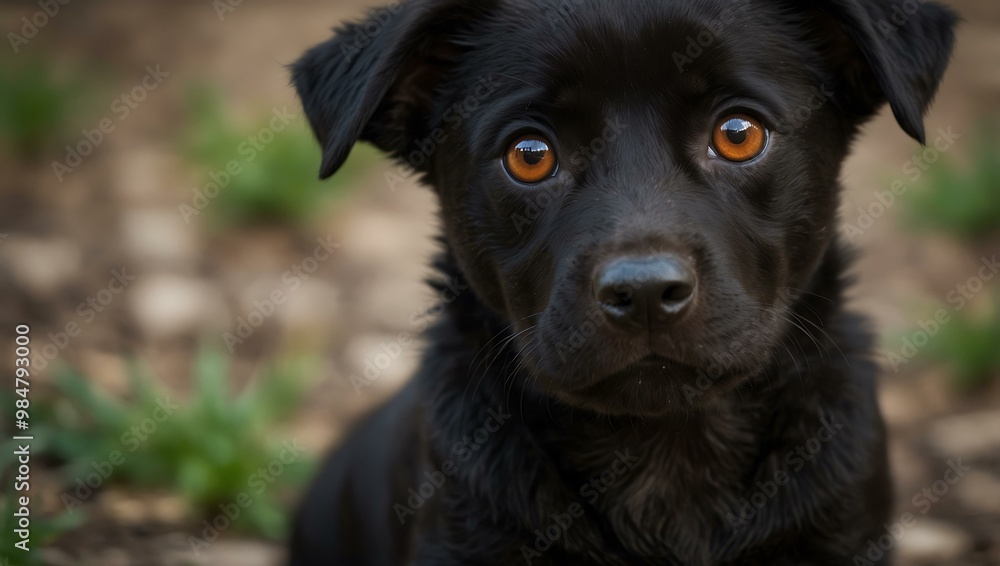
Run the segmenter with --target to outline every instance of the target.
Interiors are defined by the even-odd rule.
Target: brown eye
[[[765,147],[767,135],[766,131],[759,121],[747,115],[741,114],[727,116],[719,121],[713,134],[713,148],[717,154],[727,160],[735,162],[745,162],[759,155]]]
[[[519,182],[530,184],[538,183],[552,176],[556,169],[557,163],[555,154],[547,140],[536,134],[521,137],[514,141],[508,149],[504,158],[504,165],[509,174]]]

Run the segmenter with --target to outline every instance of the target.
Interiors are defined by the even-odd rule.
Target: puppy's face
[[[950,49],[951,14],[926,4],[899,36],[879,37],[876,15],[852,2],[829,2],[826,10],[775,0],[750,4],[724,1],[509,2],[483,4],[457,1],[417,2],[372,16],[381,25],[346,28],[330,43],[313,50],[295,66],[295,79],[315,129],[326,147],[324,171],[332,174],[358,137],[372,141],[423,171],[440,196],[448,246],[478,297],[506,319],[523,362],[543,389],[569,403],[610,414],[654,415],[703,403],[749,375],[760,372],[792,319],[790,301],[809,286],[835,233],[838,170],[857,126],[888,98],[905,130],[922,137],[921,114],[934,91]],[[714,383],[708,395],[690,396],[684,392],[707,377]],[[332,61],[358,45],[359,32],[368,43],[349,60]],[[909,53],[903,37],[924,43],[920,53]]]

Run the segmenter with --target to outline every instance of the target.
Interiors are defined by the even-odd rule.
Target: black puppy
[[[924,141],[922,118],[950,57],[955,16],[924,0],[413,0],[378,11],[366,22],[348,25],[293,65],[293,80],[323,151],[322,176],[334,175],[358,140],[366,140],[413,166],[440,197],[444,250],[436,266],[451,288],[460,290],[432,331],[420,373],[402,393],[359,427],[329,460],[306,497],[291,543],[294,566],[374,564],[869,564],[887,560],[867,543],[884,535],[892,504],[885,440],[864,321],[842,309],[847,254],[837,238],[838,175],[853,136],[886,100],[906,133]]]

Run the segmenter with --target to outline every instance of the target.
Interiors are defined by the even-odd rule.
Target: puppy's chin
[[[582,387],[542,379],[550,393],[565,404],[601,414],[615,416],[655,417],[697,410],[711,405],[713,400],[730,391],[749,377],[749,372],[737,372],[722,374],[711,374],[689,365],[659,357],[649,357],[612,374],[600,378]]]

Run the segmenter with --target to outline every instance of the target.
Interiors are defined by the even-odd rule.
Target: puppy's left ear
[[[922,143],[926,142],[923,117],[934,96],[950,58],[954,42],[954,29],[958,18],[950,9],[925,0],[817,0],[820,7],[838,21],[842,30],[853,42],[867,63],[866,77],[854,84],[871,83],[871,74],[880,92],[874,96],[874,100],[887,100],[898,122],[904,131]]]

